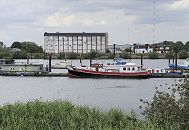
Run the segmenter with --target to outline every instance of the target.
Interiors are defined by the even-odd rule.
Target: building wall
[[[91,51],[92,49],[97,51],[98,52],[105,52],[107,48],[108,42],[108,33],[44,33],[44,51],[48,53],[56,53],[65,52],[65,53],[69,52],[82,53],[86,53]]]
[[[148,53],[153,52],[153,49],[151,48],[145,49],[147,48],[138,48],[140,49],[136,48],[135,51],[135,53]]]

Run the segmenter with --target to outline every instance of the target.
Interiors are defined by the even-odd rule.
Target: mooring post
[[[115,59],[115,44],[113,44],[113,47],[114,57]]]
[[[29,55],[27,53],[27,64],[29,64]]]
[[[51,72],[51,65],[52,53],[50,53],[49,56],[49,72]]]
[[[92,59],[90,57],[90,68],[92,65]]]
[[[177,71],[177,54],[176,52],[175,59],[175,68]]]
[[[143,66],[143,55],[141,53],[141,66]]]
[[[130,61],[131,59],[131,51],[132,51],[130,46]]]
[[[80,62],[82,68],[82,56],[80,52]]]

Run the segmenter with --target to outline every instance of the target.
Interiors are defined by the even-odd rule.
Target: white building
[[[108,33],[70,33],[58,33],[60,32],[54,33],[49,33],[45,32],[44,35],[44,51],[47,53],[59,53],[61,52],[66,53],[70,52],[81,53],[86,53],[92,51],[90,50],[94,50],[98,52],[105,52],[108,46]]]
[[[134,44],[134,45],[133,49],[134,53],[138,54],[142,53],[146,53],[153,52],[154,48],[153,50],[153,47],[148,44]]]

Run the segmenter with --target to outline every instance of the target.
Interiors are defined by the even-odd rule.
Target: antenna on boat
[[[155,42],[155,31],[156,23],[155,25],[156,17],[156,1],[154,0],[153,5],[153,45]]]

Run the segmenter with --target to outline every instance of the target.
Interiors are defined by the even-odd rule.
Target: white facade
[[[153,52],[153,48],[147,48],[149,49],[143,48],[136,48],[135,51],[135,53],[139,54],[140,53],[148,53]]]
[[[105,52],[107,48],[108,42],[108,33],[46,33],[45,31],[44,36],[44,51],[47,53],[62,53],[60,52],[67,53],[71,52],[80,53],[87,53],[91,51],[92,50],[94,50],[98,52]]]

